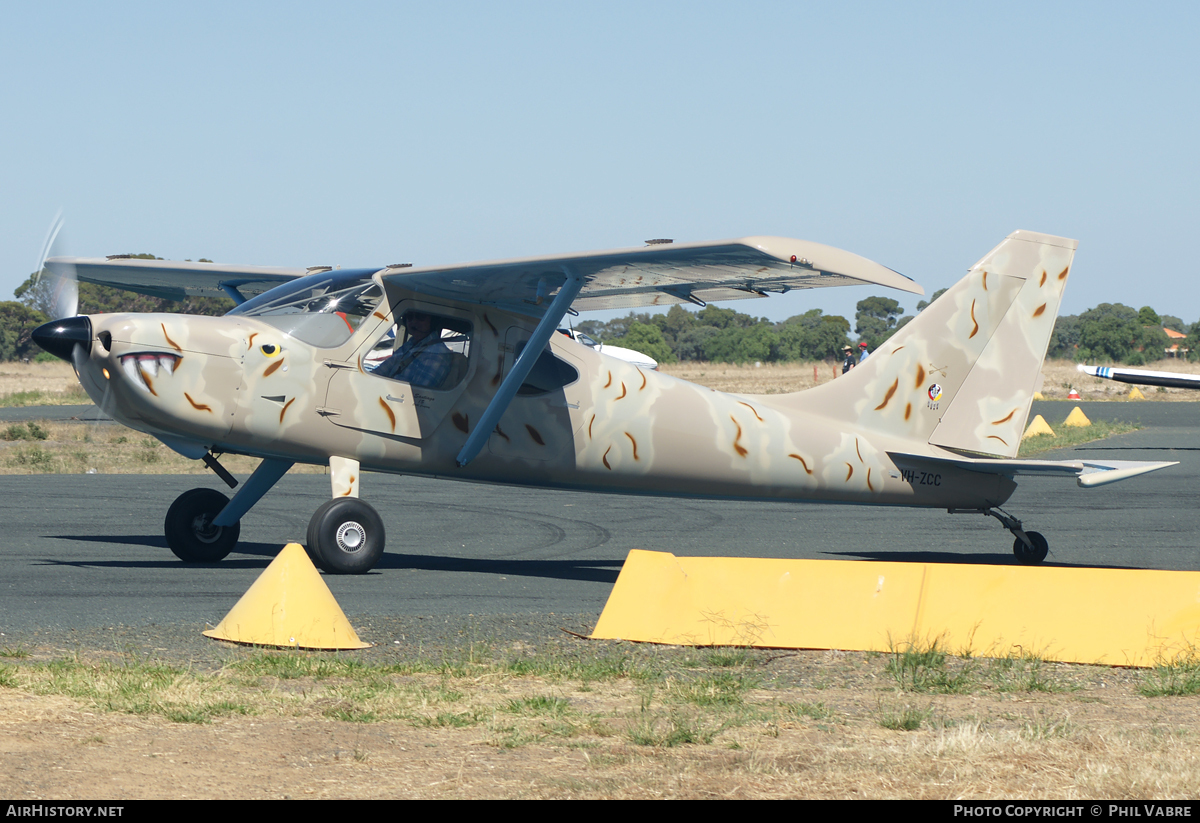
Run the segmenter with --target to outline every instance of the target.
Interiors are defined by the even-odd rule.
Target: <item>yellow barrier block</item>
[[[1063,425],[1074,427],[1087,427],[1091,425],[1091,422],[1084,413],[1080,407],[1076,405],[1064,421]]]
[[[246,644],[317,649],[362,649],[370,646],[360,640],[302,546],[292,542],[285,547],[216,627],[203,632],[205,636]]]
[[[1031,436],[1047,434],[1051,436],[1055,436],[1055,434],[1042,415],[1038,414],[1031,422],[1022,436],[1022,440]]]
[[[718,645],[882,651],[908,642],[927,643],[937,639],[946,650],[992,656],[1028,653],[1050,660],[1107,665],[1150,666],[1200,644],[1200,572],[809,560],[677,557],[668,553],[631,551],[591,637],[681,645]]]

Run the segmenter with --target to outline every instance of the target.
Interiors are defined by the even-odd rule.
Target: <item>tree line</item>
[[[661,362],[698,361],[730,363],[841,360],[843,347],[865,341],[873,352],[916,315],[908,315],[895,299],[871,296],[857,303],[853,339],[849,320],[814,309],[779,322],[712,305],[694,311],[675,305],[665,314],[635,313],[609,321],[585,320],[574,325],[576,329],[602,342],[637,350]],[[1113,362],[1136,366],[1159,359],[1173,342],[1179,342],[1190,360],[1200,359],[1200,320],[1188,326],[1178,317],[1159,314],[1148,305],[1137,310],[1121,304],[1103,303],[1080,314],[1058,317],[1049,345],[1048,356],[1084,362]],[[14,291],[15,301],[0,302],[0,361],[50,357],[31,341],[32,330],[49,320],[53,301],[51,278],[39,278],[35,272]],[[228,298],[191,298],[181,301],[150,297],[114,288],[79,282],[79,313],[152,312],[222,315],[234,306]],[[917,304],[918,313],[947,291],[943,289]],[[1163,327],[1187,334],[1186,340],[1170,340]],[[142,259],[160,259],[149,253],[130,256]]]
[[[694,313],[675,305],[666,315],[632,314],[608,322],[584,321],[575,327],[600,341],[640,351],[664,363],[691,360],[735,363],[840,360],[843,347],[851,344],[849,323],[844,317],[824,315],[818,308],[779,323],[711,306]],[[1156,312],[1151,306],[1134,309],[1122,304],[1103,303],[1078,315],[1061,316],[1056,321],[1046,356],[1084,362],[1140,365],[1163,358],[1168,347],[1179,343],[1181,359],[1200,360],[1200,321],[1187,325],[1180,318]],[[896,300],[872,296],[856,304],[854,344],[865,341],[872,352],[916,316],[906,316]],[[918,313],[947,291],[943,289],[917,305]],[[1186,339],[1171,339],[1163,328],[1186,334]]]

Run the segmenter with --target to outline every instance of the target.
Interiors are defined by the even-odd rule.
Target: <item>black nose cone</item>
[[[75,316],[50,322],[39,327],[32,332],[32,340],[43,349],[66,361],[71,362],[73,349],[76,344],[82,345],[85,352],[91,353],[92,327],[89,316]]]

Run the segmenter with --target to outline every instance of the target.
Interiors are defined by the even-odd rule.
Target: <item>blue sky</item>
[[[653,236],[695,241],[764,233],[797,237],[846,248],[911,276],[931,291],[951,284],[1010,231],[1021,228],[1074,237],[1081,242],[1063,310],[1073,314],[1104,301],[1151,306],[1191,322],[1200,319],[1200,290],[1195,287],[1200,56],[1196,4],[554,3],[206,4],[14,2],[0,5],[0,300],[33,271],[44,234],[59,208],[66,217],[65,253],[83,256],[149,251],[163,257],[267,265],[441,263],[636,245]],[[852,318],[855,301],[879,290],[841,288],[729,305],[777,320],[816,307]],[[912,312],[918,298],[892,293]]]

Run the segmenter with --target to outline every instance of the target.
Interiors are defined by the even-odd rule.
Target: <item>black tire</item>
[[[1037,565],[1043,562],[1048,553],[1048,540],[1040,533],[1031,531],[1026,533],[1033,545],[1031,550],[1018,538],[1014,540],[1013,551],[1019,563],[1026,565]]]
[[[164,525],[165,536],[170,549],[181,561],[193,563],[215,563],[226,557],[236,546],[240,532],[240,522],[226,527],[213,526],[212,521],[230,500],[224,494],[209,488],[196,488],[181,494],[172,504],[167,513]]]
[[[356,498],[340,497],[325,503],[314,513],[308,528],[308,552],[322,569],[332,574],[366,574],[376,565],[383,553],[386,541],[383,523],[376,511],[368,504]]]

